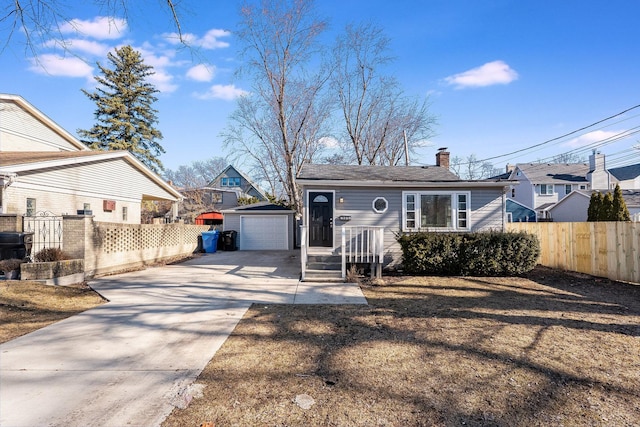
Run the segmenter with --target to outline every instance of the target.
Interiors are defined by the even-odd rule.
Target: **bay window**
[[[431,230],[444,230],[449,231],[466,230],[470,229],[470,192],[444,192],[427,191],[423,192],[403,192],[403,231]]]

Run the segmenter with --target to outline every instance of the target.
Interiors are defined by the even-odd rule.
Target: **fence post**
[[[341,259],[342,257],[341,264],[341,272],[343,281],[346,277],[346,230],[345,226],[342,226],[341,231]]]

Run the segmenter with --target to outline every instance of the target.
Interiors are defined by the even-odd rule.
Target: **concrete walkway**
[[[298,251],[276,251],[272,252],[220,252],[204,255],[184,263],[92,280],[89,284],[111,302],[0,345],[0,426],[87,426],[158,426],[174,407],[185,407],[191,397],[189,387],[226,339],[252,303],[275,304],[367,304],[357,284],[299,283],[300,264]]]

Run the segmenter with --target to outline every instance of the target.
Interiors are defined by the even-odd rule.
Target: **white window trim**
[[[384,213],[388,210],[389,206],[389,204],[386,198],[382,197],[376,197],[372,202],[372,208],[374,212],[380,214]],[[378,200],[383,200],[385,203],[385,208],[381,210],[378,210],[375,205]]]
[[[553,184],[539,184],[539,195],[544,196],[551,196],[555,194],[555,189]],[[543,185],[545,188],[545,190],[550,188],[551,192],[547,192],[543,193],[542,191]]]
[[[472,214],[471,205],[471,191],[402,191],[402,228],[403,232],[429,231],[440,232],[463,231],[471,231],[472,227],[472,223],[471,218]],[[452,227],[417,227],[421,219],[421,204],[420,195],[451,195],[451,205]],[[464,228],[458,228],[458,195],[466,195],[467,215],[466,221],[468,225]],[[407,220],[407,210],[406,195],[414,195],[416,228],[409,228],[406,226]]]

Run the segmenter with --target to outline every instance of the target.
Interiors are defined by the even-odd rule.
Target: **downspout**
[[[505,221],[506,209],[506,188],[508,187],[503,187],[502,200],[502,233],[506,232],[506,225]]]

